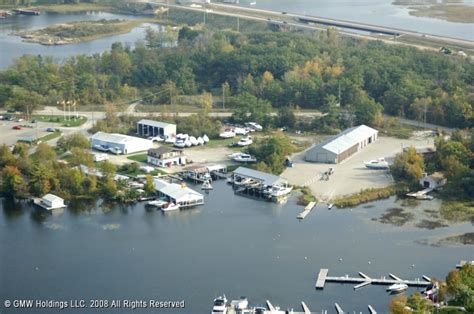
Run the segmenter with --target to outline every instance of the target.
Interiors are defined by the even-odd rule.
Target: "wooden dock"
[[[316,203],[317,202],[311,202],[303,209],[305,210],[297,215],[297,219],[301,219],[301,220],[305,218],[312,210],[315,207]]]
[[[379,279],[372,278],[359,271],[359,277],[349,277],[348,275],[339,277],[327,276],[328,272],[328,269],[320,269],[316,283],[315,288],[318,289],[323,289],[326,282],[351,283],[356,284],[354,287],[355,290],[372,284],[384,285],[401,284],[406,284],[410,286],[422,287],[427,286],[432,283],[427,276],[423,276],[423,280],[418,279],[414,280],[404,280],[392,274],[389,274],[389,278],[383,277]]]
[[[370,305],[368,305],[368,307],[370,314],[377,314],[377,311]]]

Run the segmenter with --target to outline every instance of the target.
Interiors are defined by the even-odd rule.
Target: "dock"
[[[463,266],[467,264],[470,265],[474,266],[474,261],[470,261],[462,260],[457,264],[456,263],[456,268],[459,269],[463,267]]]
[[[420,197],[426,195],[434,190],[432,189],[434,188],[428,188],[415,192],[407,193],[406,195],[410,197]]]
[[[301,219],[301,220],[305,218],[312,210],[315,207],[316,203],[317,202],[311,202],[304,208],[303,212],[302,212],[297,215],[297,219]]]
[[[389,278],[383,277],[378,279],[372,278],[361,272],[359,272],[359,277],[351,277],[347,275],[343,276],[336,277],[332,276],[328,276],[328,269],[320,269],[315,286],[316,289],[323,289],[326,281],[327,282],[350,283],[355,284],[354,290],[373,284],[383,285],[404,284],[409,285],[407,286],[423,287],[427,286],[431,284],[430,278],[426,276],[423,276],[423,279],[407,280],[402,279],[392,274],[389,274]]]
[[[335,303],[335,307],[338,314],[343,314],[345,313],[341,307],[338,303]]]
[[[370,305],[368,305],[368,307],[370,314],[377,314],[377,311]]]

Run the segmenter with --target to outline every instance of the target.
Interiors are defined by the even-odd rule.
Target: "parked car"
[[[16,125],[12,127],[12,129],[17,130],[21,130],[22,129],[20,125]]]
[[[25,120],[21,118],[20,118],[16,121],[19,122],[23,122]]]
[[[56,129],[51,127],[50,127],[45,130],[48,132],[56,132]]]

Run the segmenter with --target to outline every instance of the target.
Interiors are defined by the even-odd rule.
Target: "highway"
[[[221,4],[213,3],[190,7],[192,6],[177,5],[151,1],[139,1],[156,6],[161,6],[197,12],[204,14],[213,14],[275,24],[288,27],[289,26],[296,28],[320,31],[325,30],[329,26],[338,27],[340,34],[361,39],[376,40],[381,40],[388,44],[393,44],[411,46],[419,49],[437,51],[441,45],[453,45],[461,49],[474,50],[474,42],[462,39],[423,33],[401,29],[379,26],[375,25],[321,17],[297,14],[237,6],[226,4]],[[416,43],[410,43],[397,40],[406,36],[413,38]],[[423,44],[424,41],[435,42],[439,47],[428,46]]]

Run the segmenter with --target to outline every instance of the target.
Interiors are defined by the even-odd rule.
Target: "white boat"
[[[177,204],[173,203],[167,203],[161,207],[161,210],[164,212],[172,211],[177,210],[181,207]]]
[[[209,138],[205,133],[202,137],[204,141],[204,143],[208,143],[209,142]]]
[[[370,169],[382,170],[390,168],[389,167],[388,162],[386,162],[384,158],[380,158],[376,160],[372,160],[368,162],[364,162],[365,166]]]
[[[226,314],[227,312],[227,300],[225,296],[225,295],[223,296],[219,296],[218,298],[214,299],[213,307],[211,313],[212,314]]]
[[[174,143],[174,146],[179,148],[183,148],[187,146],[186,145],[185,140],[181,139],[178,140],[177,139]]]
[[[197,139],[193,136],[189,137],[189,139],[190,143],[191,141],[192,146],[196,146],[200,144],[199,143]]]
[[[333,205],[331,202],[329,205],[328,203],[328,210],[332,209]]]
[[[122,154],[122,150],[118,149],[120,148],[114,148],[112,147],[108,149],[108,151],[116,155]]]
[[[198,137],[197,139],[198,145],[204,145],[204,143],[205,143],[203,138],[202,137]]]
[[[172,137],[168,137],[170,138],[165,139],[165,143],[174,144],[176,142],[176,138]]]
[[[245,124],[247,125],[245,126],[247,126],[252,129],[256,131],[262,131],[263,129],[263,128],[260,124],[253,122],[249,122]]]
[[[100,151],[107,152],[109,151],[109,148],[107,146],[96,144],[98,145],[94,145],[94,147],[95,149]]]
[[[289,186],[284,186],[276,185],[272,187],[270,194],[274,197],[279,197],[284,196],[292,192],[293,187]]]
[[[189,138],[185,140],[184,143],[186,147],[191,147],[193,145],[190,139]]]
[[[241,152],[238,152],[234,153],[230,154],[229,153],[228,158],[233,159],[241,155],[243,153]]]
[[[230,177],[226,177],[228,178],[226,179],[228,184],[233,184],[234,183],[234,179],[233,176],[228,176]]]
[[[219,137],[222,138],[226,139],[235,137],[236,134],[234,132],[230,131],[225,131],[221,133],[220,132]]]
[[[250,6],[255,6],[257,4],[254,0],[254,2],[250,2]]]
[[[246,136],[248,137],[242,138],[238,143],[237,141],[237,145],[242,147],[251,145],[253,142],[252,138],[250,136]]]
[[[234,128],[233,132],[237,135],[246,135],[250,132],[247,129],[239,127],[235,127],[237,128]]]
[[[387,288],[387,291],[394,292],[400,292],[404,291],[408,289],[408,285],[406,284],[401,283],[397,283],[392,285]]]
[[[154,136],[156,137],[150,136],[152,137],[148,137],[148,139],[154,142],[163,142],[164,140],[165,139],[159,136]]]
[[[202,184],[201,189],[204,190],[211,190],[213,189],[213,185],[212,187],[210,180],[207,180]]]
[[[247,298],[243,296],[241,296],[239,300],[232,300],[231,302],[231,306],[236,310],[244,310],[248,308],[248,305],[249,303]]]
[[[432,200],[435,198],[432,196],[424,194],[419,194],[421,195],[417,195],[415,198],[419,200]]]
[[[249,154],[244,153],[240,153],[239,155],[233,157],[232,160],[237,161],[235,162],[248,163],[253,163],[257,162],[257,159],[253,156]]]
[[[146,205],[160,208],[166,204],[167,204],[167,202],[163,200],[153,200],[146,203],[148,204]]]

